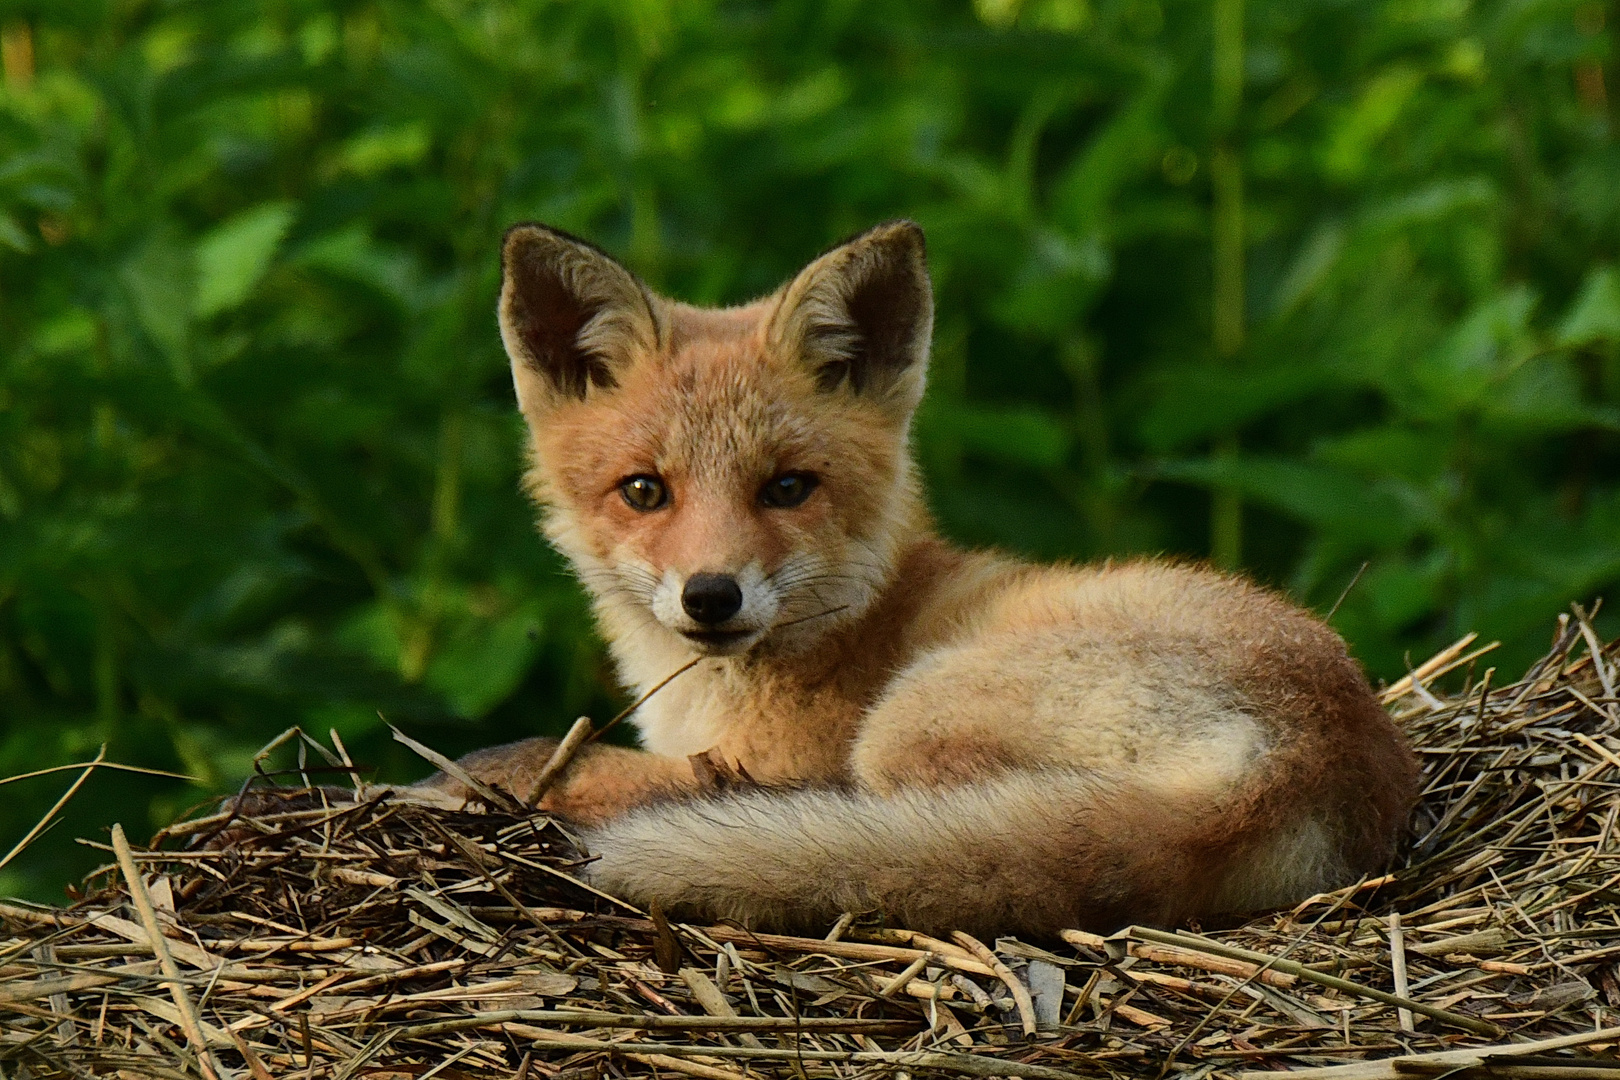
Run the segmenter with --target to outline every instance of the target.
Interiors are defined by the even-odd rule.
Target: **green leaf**
[[[1556,340],[1560,346],[1583,346],[1598,341],[1620,341],[1620,276],[1612,266],[1600,266],[1589,271],[1578,295],[1557,331]]]
[[[1318,226],[1300,246],[1271,296],[1269,306],[1273,316],[1288,315],[1311,295],[1324,280],[1340,257],[1345,244],[1346,230],[1340,221],[1328,221]]]
[[[417,262],[410,253],[395,246],[382,244],[373,239],[363,224],[357,224],[318,238],[303,246],[294,258],[299,265],[323,270],[371,288],[394,301],[403,308],[410,308],[422,298],[424,287]]]
[[[1428,426],[1416,427],[1397,425],[1369,427],[1319,440],[1313,448],[1313,456],[1322,463],[1362,475],[1396,477],[1414,483],[1432,482],[1446,467],[1450,442],[1446,431]]]
[[[1162,453],[1248,422],[1331,385],[1336,376],[1321,366],[1299,363],[1279,368],[1240,368],[1188,363],[1164,370],[1156,384],[1154,398],[1143,411],[1136,430],[1149,448]]]
[[[1121,188],[1139,178],[1155,160],[1155,151],[1161,152],[1162,122],[1159,111],[1163,95],[1162,84],[1157,81],[1116,112],[1065,168],[1053,184],[1051,199],[1053,218],[1075,233],[1098,231],[1105,225]]]
[[[917,421],[925,439],[951,439],[968,452],[987,460],[1004,464],[1034,468],[1049,468],[1064,463],[1071,448],[1072,438],[1062,425],[1048,413],[1031,406],[995,408],[943,402],[931,405]]]
[[[57,355],[74,353],[89,349],[93,345],[96,335],[96,322],[93,314],[81,308],[73,308],[42,320],[37,326],[32,342],[34,349],[43,355]]]
[[[542,647],[543,608],[532,601],[503,616],[491,619],[468,619],[433,658],[424,677],[427,684],[442,693],[459,715],[478,719],[509,696],[522,681]]]
[[[1370,606],[1382,626],[1401,628],[1431,613],[1438,603],[1448,568],[1447,559],[1431,555],[1423,560],[1399,557],[1381,559],[1370,566],[1357,586],[1358,600]]]
[[[1369,158],[1377,144],[1393,127],[1407,104],[1423,81],[1422,72],[1405,65],[1395,65],[1378,74],[1367,86],[1354,106],[1346,112],[1332,131],[1323,154],[1323,168],[1330,176],[1346,180],[1356,177],[1367,168]]]
[[[192,312],[201,320],[238,306],[249,296],[270,265],[296,214],[296,206],[289,202],[274,202],[260,205],[230,218],[204,235],[197,243],[197,287]]]
[[[1529,334],[1529,321],[1538,298],[1527,285],[1512,285],[1475,307],[1440,343],[1407,372],[1394,372],[1393,387],[1402,406],[1430,407],[1446,414],[1480,407],[1517,365],[1533,355],[1536,344]],[[1401,399],[1401,384],[1409,378],[1423,396],[1422,402]]]
[[[1298,460],[1249,456],[1230,459],[1196,459],[1165,462],[1144,471],[1151,478],[1189,482],[1205,486],[1234,488],[1246,497],[1270,506],[1311,525],[1363,541],[1390,543],[1410,535],[1416,523],[1407,507],[1389,489],[1338,469]]]
[[[33,238],[9,215],[0,212],[0,243],[18,252],[26,254],[32,251],[34,246]]]
[[[1109,252],[1100,233],[1071,238],[1054,230],[1041,230],[1024,245],[1025,259],[995,306],[996,315],[1009,326],[1057,337],[1083,316],[1112,269]]]
[[[392,168],[415,165],[424,158],[431,144],[431,134],[427,126],[421,123],[409,123],[402,125],[369,130],[354,136],[341,147],[336,161],[339,169],[363,176],[373,176]]]
[[[120,268],[120,277],[130,301],[138,324],[166,355],[185,382],[184,350],[188,339],[195,284],[192,251],[175,236],[167,225],[154,228],[146,240]]]
[[[1498,433],[1542,435],[1591,428],[1620,429],[1620,411],[1613,407],[1586,403],[1580,377],[1567,356],[1540,354],[1529,359],[1501,380],[1484,400],[1480,415],[1488,429]]]
[[[1370,230],[1385,232],[1444,221],[1468,211],[1476,211],[1489,205],[1496,196],[1496,186],[1487,177],[1467,176],[1459,178],[1447,178],[1419,185],[1395,197],[1383,197],[1372,201],[1361,222]]]

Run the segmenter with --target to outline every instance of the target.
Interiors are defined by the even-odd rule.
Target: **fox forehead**
[[[657,444],[636,449],[651,450],[661,471],[709,483],[757,479],[785,468],[827,468],[838,418],[797,364],[773,353],[764,333],[769,309],[762,303],[742,309],[715,311],[674,306],[663,362],[645,365],[627,380],[625,398],[646,397],[639,407]]]
[[[666,341],[656,354],[641,358],[624,372],[619,385],[557,410],[537,436],[539,456],[562,474],[567,495],[578,502],[603,493],[636,472],[653,472],[669,480],[711,488],[754,485],[783,469],[829,472],[839,463],[874,465],[871,444],[896,442],[856,401],[830,399],[799,366],[773,356],[764,339],[765,311],[755,304],[748,309],[715,311],[689,308],[675,312]]]

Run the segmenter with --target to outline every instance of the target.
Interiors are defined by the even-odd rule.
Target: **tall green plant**
[[[1613,6],[1579,0],[1094,0],[683,2],[669,0],[81,0],[0,8],[0,766],[6,775],[94,754],[191,773],[198,783],[95,777],[60,826],[0,879],[0,889],[47,893],[94,856],[65,842],[118,816],[146,825],[245,776],[253,749],[290,724],[338,731],[356,757],[398,777],[417,766],[389,740],[378,713],[448,752],[550,729],[620,704],[576,586],[536,538],[518,488],[522,442],[491,314],[499,234],[511,221],[536,217],[601,242],[663,290],[699,303],[735,302],[771,289],[816,249],[881,218],[907,214],[926,226],[940,300],[932,388],[917,433],[936,513],[955,536],[1057,558],[1157,552],[1234,560],[1325,612],[1366,563],[1334,619],[1379,676],[1468,628],[1506,639],[1505,665],[1532,655],[1552,613],[1620,581],[1620,194]],[[0,789],[0,848],[27,830],[61,789],[48,779]]]

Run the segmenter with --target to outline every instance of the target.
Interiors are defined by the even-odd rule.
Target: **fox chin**
[[[830,249],[771,295],[739,307],[706,310],[662,297],[592,244],[540,224],[517,225],[505,235],[498,318],[529,440],[528,486],[548,537],[577,570],[626,686],[642,695],[690,664],[632,715],[643,749],[588,745],[537,803],[581,825],[595,887],[688,916],[786,929],[824,925],[844,912],[876,911],[914,928],[1050,934],[1067,927],[1106,931],[1129,922],[1160,924],[1286,905],[1381,869],[1392,856],[1418,789],[1415,759],[1336,633],[1314,616],[1243,578],[1164,559],[1052,566],[950,546],[933,533],[908,445],[909,424],[924,394],[934,304],[920,228],[894,220]],[[476,752],[461,762],[470,773],[531,801],[556,740],[533,739]],[[469,798],[459,781],[440,773],[415,787],[423,798]],[[713,762],[750,782],[715,785]]]

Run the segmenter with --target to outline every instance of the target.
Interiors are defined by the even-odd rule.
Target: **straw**
[[[218,813],[173,825],[146,851],[113,830],[112,860],[71,907],[0,903],[0,1075],[42,1077],[110,1076],[581,1080],[638,1076],[845,1078],[860,1076],[1068,1078],[1257,1077],[1295,1071],[1312,1080],[1387,1080],[1486,1075],[1514,1080],[1620,1080],[1620,700],[1620,648],[1604,646],[1583,610],[1561,620],[1551,650],[1516,682],[1471,673],[1485,650],[1470,635],[1418,666],[1382,696],[1419,753],[1426,782],[1407,850],[1391,872],[1247,921],[1172,928],[1075,928],[1050,941],[928,936],[859,912],[799,935],[687,924],[642,912],[581,882],[581,853],[565,824],[497,793],[461,810],[405,804],[384,793],[356,805],[322,804],[305,790],[258,786],[233,827],[252,842],[224,848],[190,846],[228,820]],[[314,742],[296,729],[280,739],[282,756]],[[1060,989],[1062,1023],[1036,1026]],[[579,723],[564,752],[584,745],[591,728]]]

